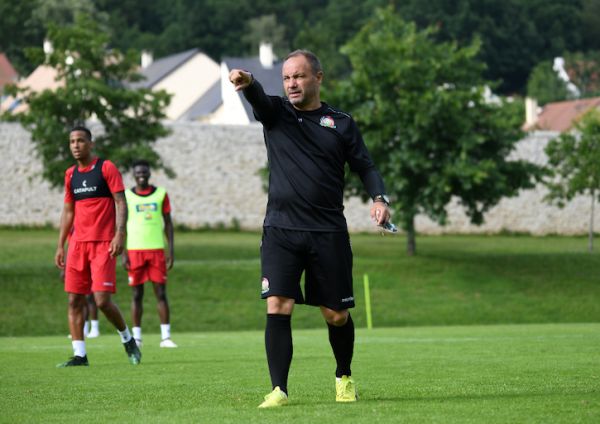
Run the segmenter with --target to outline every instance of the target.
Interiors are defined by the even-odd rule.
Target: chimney
[[[46,55],[49,55],[53,53],[53,46],[51,41],[47,39],[44,39],[43,44],[43,50]]]
[[[152,52],[147,50],[143,50],[141,53],[141,68],[144,69],[146,68],[153,63],[153,56]]]
[[[564,58],[560,57],[555,57],[553,63],[552,69],[556,72],[559,79],[563,81],[566,85],[567,90],[571,97],[576,98],[580,97],[581,93],[577,86],[571,82],[565,66],[566,64]]]
[[[271,43],[261,42],[259,48],[259,56],[260,62],[263,68],[269,69],[273,68],[274,59],[274,55]]]
[[[526,97],[525,102],[525,117],[526,121],[524,127],[529,129],[533,127],[537,123],[538,117],[538,107],[537,100],[533,98]]]

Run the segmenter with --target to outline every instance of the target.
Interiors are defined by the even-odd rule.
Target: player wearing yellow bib
[[[157,301],[157,307],[161,325],[161,338],[160,347],[167,348],[174,348],[178,346],[170,339],[170,313],[166,291],[167,270],[172,268],[174,261],[174,235],[169,198],[164,188],[150,185],[149,180],[151,175],[149,162],[142,160],[134,162],[133,171],[136,186],[125,191],[128,210],[126,254],[123,255],[123,265],[128,272],[129,283],[133,291],[132,305],[133,335],[139,347],[142,347],[142,332],[141,325],[143,310],[144,282],[152,281],[154,290]],[[165,258],[165,235],[168,243],[168,252]]]

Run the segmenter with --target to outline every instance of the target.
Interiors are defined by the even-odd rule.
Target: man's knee
[[[110,307],[111,303],[111,295],[107,293],[108,294],[102,293],[103,294],[96,293],[95,297],[95,301],[98,308],[102,310],[104,310],[109,307]]]
[[[85,297],[86,296],[73,293],[70,293],[68,299],[68,306],[70,310],[82,310],[85,304]]]
[[[138,303],[142,303],[144,295],[144,291],[142,285],[138,286],[133,286],[133,294],[132,298],[133,302]]]
[[[325,319],[327,323],[333,326],[340,327],[346,324],[349,314],[348,310],[336,311],[328,308],[322,307],[322,312]]]
[[[272,314],[276,314],[291,315],[294,307],[295,299],[278,296],[271,296],[267,298],[267,313]]]
[[[166,288],[164,284],[154,283],[155,293],[156,298],[158,302],[167,302],[167,299]]]

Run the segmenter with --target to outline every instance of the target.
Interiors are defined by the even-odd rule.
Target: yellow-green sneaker
[[[257,408],[267,408],[278,407],[288,404],[288,399],[287,394],[284,392],[277,386],[273,391],[264,397],[265,400]]]
[[[353,402],[357,401],[358,397],[354,380],[350,377],[345,375],[340,379],[336,379],[336,402]]]

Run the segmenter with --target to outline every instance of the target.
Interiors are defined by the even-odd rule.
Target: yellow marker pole
[[[366,315],[367,323],[367,327],[369,330],[373,328],[372,324],[371,305],[370,296],[369,279],[367,274],[364,274],[364,280],[363,278],[364,283],[365,303]]]

